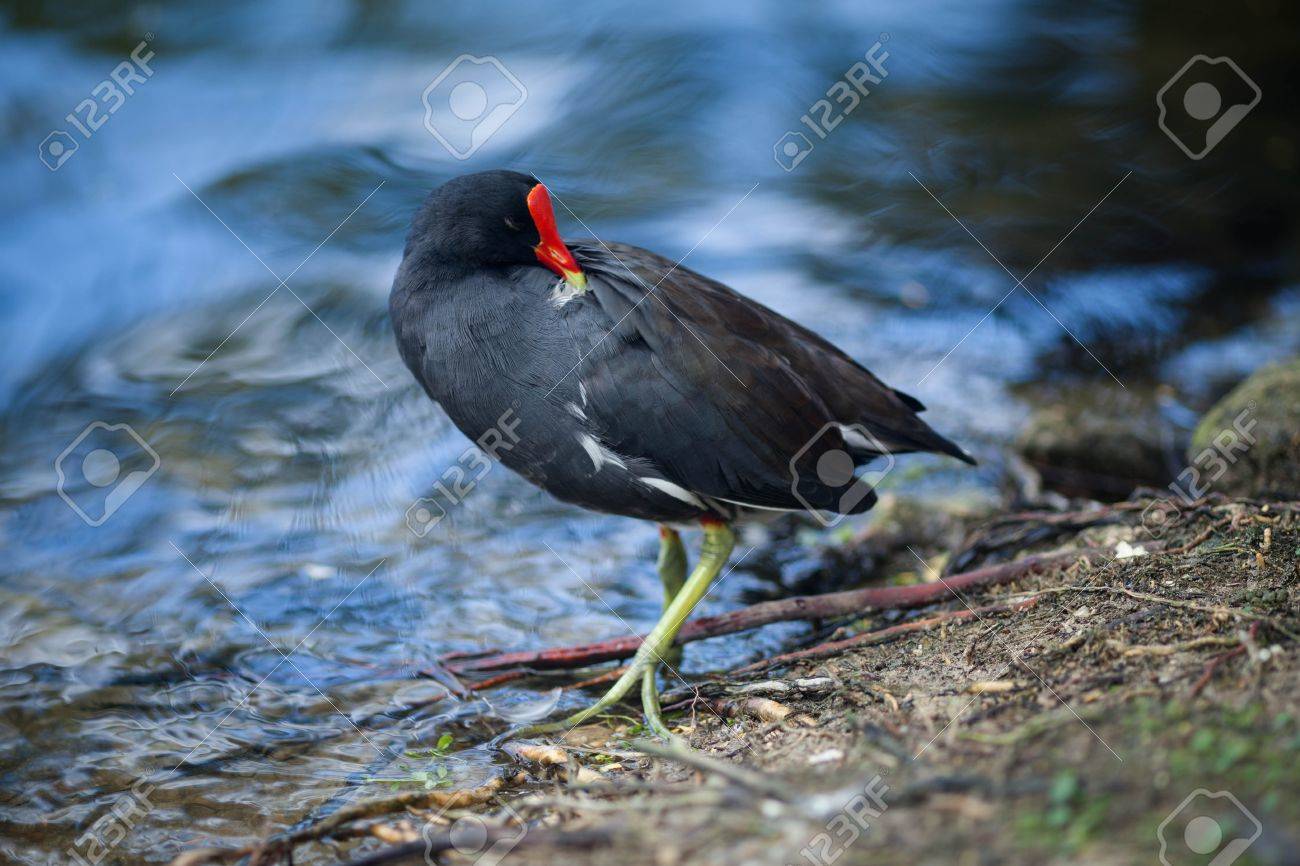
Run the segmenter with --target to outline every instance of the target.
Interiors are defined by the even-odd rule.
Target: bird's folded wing
[[[767,507],[800,507],[791,492],[791,462],[805,455],[810,442],[815,449],[842,448],[864,462],[877,450],[962,452],[915,417],[916,400],[895,392],[823,338],[717,282],[642,249],[626,245],[577,242],[570,245],[588,275],[592,295],[617,328],[592,351],[577,370],[589,402],[587,412],[604,440],[618,452],[652,460],[672,481],[700,494]],[[846,443],[840,425],[858,424],[872,432],[870,443],[850,434]]]

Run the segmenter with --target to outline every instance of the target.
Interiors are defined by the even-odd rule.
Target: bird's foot
[[[643,708],[647,724],[656,735],[666,738],[672,737],[662,717],[655,677],[658,667],[673,650],[678,630],[721,571],[734,546],[734,536],[726,525],[718,521],[706,521],[704,525],[704,539],[700,561],[675,594],[658,622],[639,647],[630,665],[608,691],[591,706],[559,722],[530,727],[523,734],[565,732],[597,716],[622,699],[636,683],[641,682]],[[670,547],[671,539],[665,536],[660,561],[664,565],[664,548]],[[685,563],[684,549],[680,551],[682,567]],[[676,538],[676,545],[680,550],[680,539]],[[669,570],[661,567],[661,575]],[[666,591],[669,582],[665,579]]]
[[[663,722],[656,685],[656,673],[665,653],[672,645],[676,630],[662,633],[658,624],[639,647],[632,661],[605,694],[592,705],[558,722],[537,725],[527,729],[524,734],[565,732],[594,718],[607,710],[625,697],[637,683],[641,684],[643,709],[649,726],[656,734],[663,736],[667,734],[667,729]],[[660,625],[670,621],[666,614],[660,621]]]
[[[672,740],[676,738],[669,729],[663,718],[656,683],[656,670],[652,667],[645,672],[642,679],[642,703],[647,727],[657,736],[666,740]]]

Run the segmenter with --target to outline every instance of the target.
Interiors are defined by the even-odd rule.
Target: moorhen
[[[660,523],[659,573],[665,588],[665,610],[624,673],[600,701],[560,723],[574,726],[618,701],[640,680],[647,723],[658,735],[669,736],[658,707],[657,664],[673,655],[676,632],[724,566],[735,544],[731,525],[798,509],[857,514],[872,507],[876,495],[859,483],[863,466],[886,453],[940,452],[974,464],[969,454],[921,421],[922,403],[884,383],[825,339],[726,286],[654,253],[626,244],[561,240],[547,188],[531,175],[498,170],[457,177],[431,192],[414,217],[390,296],[390,314],[401,357],[425,391],[466,435],[481,443],[508,417],[511,435],[491,456],[561,500],[599,511]],[[688,578],[679,528],[685,523],[703,528],[702,558]]]

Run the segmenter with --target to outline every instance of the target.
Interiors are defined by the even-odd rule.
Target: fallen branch
[[[934,616],[860,634],[849,638],[827,642],[808,648],[771,657],[733,670],[732,675],[764,669],[794,661],[829,657],[837,654],[845,649],[889,642],[911,632],[924,631],[947,622],[1003,612],[1023,610],[1036,604],[1037,598],[1030,598],[1012,604],[992,605],[973,609],[967,608],[945,612]]]
[[[874,610],[919,607],[949,598],[957,590],[1004,584],[1040,571],[1106,552],[1101,548],[1082,548],[1058,553],[1033,556],[970,571],[931,582],[898,587],[870,588],[764,602],[724,614],[690,620],[683,625],[674,642],[679,645],[707,638],[751,629],[776,622],[825,619],[862,614]],[[582,645],[442,660],[445,666],[457,674],[527,668],[536,670],[577,668],[633,656],[642,640],[641,636],[629,636]]]
[[[479,787],[471,789],[409,791],[387,798],[367,800],[341,808],[324,819],[283,835],[275,836],[252,845],[240,848],[211,848],[192,850],[172,860],[170,866],[197,866],[201,864],[231,862],[248,856],[250,865],[274,861],[292,852],[294,848],[303,843],[337,836],[348,831],[348,825],[365,819],[423,808],[462,808],[487,802],[504,786],[503,778],[498,777]]]
[[[511,846],[505,850],[518,850],[533,846],[589,850],[611,843],[612,833],[606,829],[577,829],[564,831],[543,827],[524,829],[516,827],[489,827],[483,836],[480,851],[492,849],[499,840]],[[349,861],[345,866],[388,866],[388,864],[429,862],[426,858],[457,848],[449,831],[440,831],[423,840],[398,845],[359,859]]]

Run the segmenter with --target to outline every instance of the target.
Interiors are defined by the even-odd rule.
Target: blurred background
[[[491,763],[472,720],[538,700],[533,688],[498,692],[495,705],[439,699],[441,687],[410,676],[444,652],[571,643],[648,627],[659,613],[653,526],[573,510],[496,469],[436,526],[410,526],[407,512],[469,444],[419,392],[395,354],[385,302],[410,215],[428,189],[460,173],[503,166],[536,173],[593,233],[677,257],[829,337],[887,381],[925,401],[930,422],[982,458],[977,472],[931,458],[905,458],[883,485],[897,495],[1000,502],[1035,461],[1034,414],[1049,401],[1134,425],[1151,449],[1134,467],[1083,456],[1054,480],[1063,491],[1114,499],[1177,474],[1191,424],[1212,401],[1252,370],[1299,348],[1296,4],[991,2],[853,3],[473,3],[338,2],[193,4],[8,2],[0,5],[0,174],[9,204],[0,216],[0,860],[56,863],[120,792],[148,777],[156,807],[114,856],[156,862],[195,838],[242,842],[395,774],[393,753],[455,729],[454,775],[470,782]],[[468,160],[455,159],[425,126],[425,90],[461,54],[496,57],[528,95]],[[1203,158],[1192,159],[1173,139],[1198,133],[1180,99],[1162,131],[1156,94],[1197,54],[1231,57],[1263,97]],[[778,529],[742,540],[743,561],[701,606],[710,613],[780,592],[809,568]],[[887,74],[823,138],[801,119],[878,42]],[[793,627],[693,645],[686,668],[701,671],[780,644]],[[113,466],[91,457],[85,431],[124,441]],[[1222,92],[1251,92],[1220,65]],[[558,207],[565,235],[589,232]],[[776,146],[792,131],[805,137],[792,154]]]

